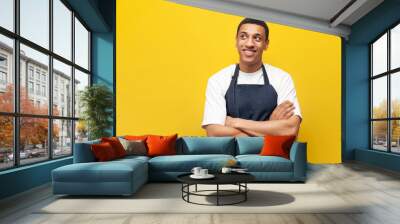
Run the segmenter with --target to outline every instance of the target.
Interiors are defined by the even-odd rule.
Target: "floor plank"
[[[32,213],[40,207],[57,199],[52,195],[50,186],[46,185],[4,200],[0,201],[0,223],[29,224],[65,224],[69,223],[84,224],[102,223],[107,224],[177,224],[181,223],[198,224],[260,224],[264,223],[273,224],[295,224],[302,223],[306,224],[321,223],[333,224],[337,223],[344,224],[388,224],[400,224],[400,174],[358,163],[343,163],[345,164],[322,165],[309,165],[308,182],[320,185],[350,203],[356,203],[361,206],[361,213],[353,214],[40,214]]]

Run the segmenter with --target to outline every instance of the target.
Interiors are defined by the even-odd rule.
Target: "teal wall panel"
[[[51,180],[51,171],[56,168],[62,166],[67,165],[72,163],[72,156],[67,158],[57,160],[49,161],[42,163],[31,165],[26,166],[10,170],[0,172],[0,199],[11,196],[13,195],[30,189],[47,183]]]
[[[370,127],[369,120],[370,112],[369,77],[370,73],[369,68],[369,43],[370,43],[389,28],[400,21],[400,0],[386,0],[356,23],[351,27],[352,31],[349,40],[345,41],[343,49],[344,53],[343,64],[346,67],[343,69],[344,75],[343,83],[345,98],[344,96],[343,133],[344,139],[342,151],[343,160],[358,160],[385,168],[395,170],[399,170],[399,166],[392,161],[396,161],[400,164],[399,157],[391,154],[383,155],[369,149],[370,141]]]
[[[114,35],[111,31],[111,33],[92,33],[92,83],[99,83],[108,86],[115,96],[115,94],[115,87],[114,82],[115,78],[114,71]],[[113,116],[113,126],[109,128],[109,133],[114,136],[115,116]],[[115,113],[115,106],[114,108],[114,115]],[[114,96],[114,102],[115,98]]]

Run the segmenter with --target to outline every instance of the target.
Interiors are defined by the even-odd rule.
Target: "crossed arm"
[[[205,127],[208,136],[253,136],[276,135],[297,135],[301,122],[301,118],[293,114],[294,107],[292,103],[288,101],[286,101],[281,104],[277,106],[271,115],[270,120],[262,121],[257,121],[249,120],[238,118],[226,117],[225,125],[213,124],[208,125]]]

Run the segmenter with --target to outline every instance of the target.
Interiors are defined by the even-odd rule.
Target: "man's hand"
[[[294,110],[295,108],[292,102],[288,101],[284,101],[284,102],[278,105],[274,110],[270,116],[270,119],[268,120],[284,120],[288,119],[294,115]]]
[[[240,118],[235,118],[228,116],[226,117],[225,126],[233,128],[236,128],[238,126],[238,122],[240,122]]]

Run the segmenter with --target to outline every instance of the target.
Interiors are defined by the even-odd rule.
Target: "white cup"
[[[200,175],[201,175],[200,171],[202,170],[202,167],[196,167],[192,168],[191,172],[195,175],[199,176]]]
[[[222,167],[222,168],[221,172],[224,173],[229,173],[233,170],[231,168],[227,167]]]
[[[208,174],[208,169],[201,169],[200,172],[200,176],[207,176]]]

